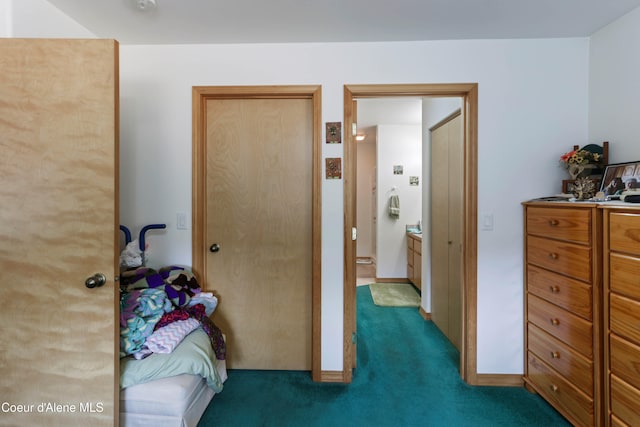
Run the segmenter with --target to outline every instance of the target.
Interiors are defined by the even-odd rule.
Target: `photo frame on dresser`
[[[607,165],[604,172],[601,182],[600,189],[606,196],[610,196],[618,194],[625,190],[633,188],[640,188],[640,161],[635,161],[633,162],[626,162]]]

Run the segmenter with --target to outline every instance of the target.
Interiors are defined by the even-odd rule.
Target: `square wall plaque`
[[[326,179],[341,179],[341,158],[326,158]]]
[[[326,143],[331,144],[341,144],[341,122],[326,122]]]

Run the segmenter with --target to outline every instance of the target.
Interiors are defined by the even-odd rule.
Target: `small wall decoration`
[[[418,186],[419,184],[419,177],[417,176],[410,176],[409,178],[409,182],[410,186]]]
[[[326,179],[341,179],[341,158],[326,158]]]
[[[326,143],[331,144],[341,144],[341,122],[326,122]]]
[[[393,174],[396,175],[403,175],[403,166],[401,165],[394,165],[393,168]]]

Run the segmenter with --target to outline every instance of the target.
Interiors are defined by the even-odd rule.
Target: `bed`
[[[157,271],[145,268],[137,269],[121,275],[120,392],[120,425],[127,427],[195,427],[215,394],[221,392],[227,377],[225,357],[226,353],[224,337],[210,317],[217,305],[217,298],[210,294],[202,293],[192,274],[184,268],[172,266]]]

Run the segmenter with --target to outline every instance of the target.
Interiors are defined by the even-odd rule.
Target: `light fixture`
[[[150,10],[156,7],[156,0],[134,0],[137,7],[139,9],[143,11]]]
[[[366,138],[366,134],[357,134],[355,137],[356,141],[360,142],[364,140]]]

